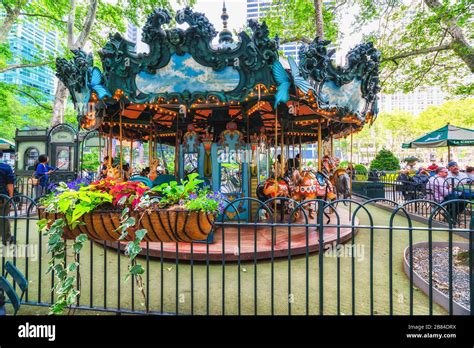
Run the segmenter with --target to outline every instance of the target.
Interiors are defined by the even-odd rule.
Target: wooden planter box
[[[189,242],[199,240],[205,240],[212,231],[215,215],[201,212],[182,210],[157,209],[144,214],[137,229],[146,229],[147,233],[143,240],[151,242]],[[75,239],[79,234],[84,233],[88,235],[90,239],[106,241],[118,241],[121,234],[117,229],[120,224],[121,211],[104,211],[98,210],[84,215],[78,220],[82,223],[73,229],[65,226],[63,237],[66,239]],[[63,214],[51,213],[45,213],[44,208],[38,207],[38,213],[40,218],[47,218],[53,221],[64,216]],[[135,238],[135,229],[128,229],[128,234],[124,241],[133,241]],[[138,214],[135,214],[134,218],[138,219]]]

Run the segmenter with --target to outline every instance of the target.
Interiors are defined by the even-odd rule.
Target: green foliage
[[[473,14],[471,1],[454,1],[440,0],[438,8],[429,8],[428,1],[418,0],[408,3],[400,0],[392,1],[379,1],[357,0],[354,2],[360,7],[360,12],[355,21],[355,29],[360,30],[370,24],[374,27],[373,32],[367,34],[367,39],[373,40],[376,46],[382,53],[383,83],[383,90],[388,93],[397,90],[407,92],[423,85],[438,85],[448,89],[455,93],[472,94],[472,88],[467,87],[472,82],[465,78],[472,73],[459,54],[470,52],[472,60],[472,47],[451,45],[449,49],[428,52],[424,52],[397,59],[400,54],[415,53],[422,50],[449,44],[453,42],[452,35],[447,31],[448,27],[457,27],[457,35],[463,35],[467,43],[474,33],[472,24]]]
[[[364,165],[360,164],[356,164],[355,163],[354,168],[357,174],[364,175],[368,174],[368,170],[367,169]]]
[[[97,150],[95,151],[90,152],[92,153],[84,153],[81,166],[83,170],[90,171],[96,171],[99,166],[100,162],[99,161]]]
[[[342,168],[347,169],[349,165],[349,162],[347,161],[341,161],[339,165],[339,168]]]
[[[87,187],[82,187],[77,191],[68,189],[65,183],[60,183],[57,189],[60,194],[52,193],[41,200],[41,204],[45,206],[47,212],[63,213],[67,223],[71,228],[75,228],[80,223],[79,220],[83,215],[90,212],[97,207],[105,203],[112,203],[113,196],[107,193],[89,190]]]
[[[160,203],[164,206],[172,206],[170,205],[180,204],[181,201],[189,199],[190,194],[197,192],[199,185],[204,181],[197,179],[200,175],[196,173],[191,173],[193,174],[188,175],[188,180],[183,180],[180,185],[177,181],[172,181],[169,183],[165,183],[159,186],[153,188],[152,191],[156,192],[162,196]]]
[[[399,161],[391,151],[385,149],[381,149],[378,153],[375,158],[371,163],[370,166],[370,170],[380,170],[390,171],[399,170],[400,168]]]
[[[38,221],[38,226],[41,232],[48,237],[48,248],[47,252],[52,255],[48,263],[48,268],[47,273],[53,271],[57,281],[56,282],[53,289],[57,295],[54,303],[50,308],[50,314],[58,314],[63,313],[64,309],[74,304],[80,292],[76,287],[76,275],[79,264],[79,254],[87,237],[84,233],[77,236],[70,249],[71,249],[74,256],[74,261],[70,263],[66,263],[66,255],[68,247],[66,242],[63,238],[64,229],[67,225],[67,221],[62,218],[53,221],[45,219]]]
[[[223,197],[218,193],[210,193],[206,190],[202,190],[196,195],[191,195],[189,200],[185,204],[186,209],[192,211],[197,211],[209,213],[214,213],[223,210]]]
[[[272,36],[277,35],[284,40],[296,38],[303,38],[312,41],[316,36],[315,13],[314,4],[314,0],[299,0],[289,1],[273,0],[274,6],[269,6],[264,18],[265,21],[269,27]],[[323,6],[323,15],[325,39],[335,42],[338,36],[338,23],[335,19],[335,15],[334,11],[326,6]]]

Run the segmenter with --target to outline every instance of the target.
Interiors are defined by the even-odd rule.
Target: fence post
[[[321,316],[324,312],[324,286],[323,282],[324,268],[324,226],[323,222],[324,218],[324,204],[320,200],[318,210],[318,224],[319,252],[319,303],[320,301],[319,310]]]
[[[470,315],[474,317],[474,215],[471,216],[471,217],[469,229],[469,269],[470,289]]]

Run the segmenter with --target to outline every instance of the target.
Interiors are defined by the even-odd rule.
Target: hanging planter
[[[189,242],[199,240],[205,240],[212,231],[216,215],[213,213],[175,209],[173,207],[168,209],[155,209],[145,212],[137,226],[127,229],[127,236],[120,240],[127,241],[131,241],[135,240],[135,231],[141,229],[146,229],[148,233],[144,236],[143,241],[154,242]],[[121,211],[96,210],[85,214],[78,219],[79,223],[74,229],[65,225],[63,239],[74,239],[81,234],[86,234],[90,239],[104,241],[118,241],[122,234],[119,228],[121,224]],[[46,219],[53,221],[64,217],[64,214],[58,213],[51,213],[45,212],[45,207],[38,207],[38,212],[40,219]],[[137,213],[131,215],[136,217]]]

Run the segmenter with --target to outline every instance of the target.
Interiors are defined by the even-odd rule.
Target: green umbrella
[[[448,124],[447,125],[435,131],[429,133],[411,142],[402,144],[402,147],[406,149],[411,148],[427,148],[448,147],[448,161],[449,159],[449,146],[474,146],[474,130],[458,127]]]
[[[0,150],[4,152],[13,152],[15,151],[15,147],[14,143],[4,139],[0,138]]]

